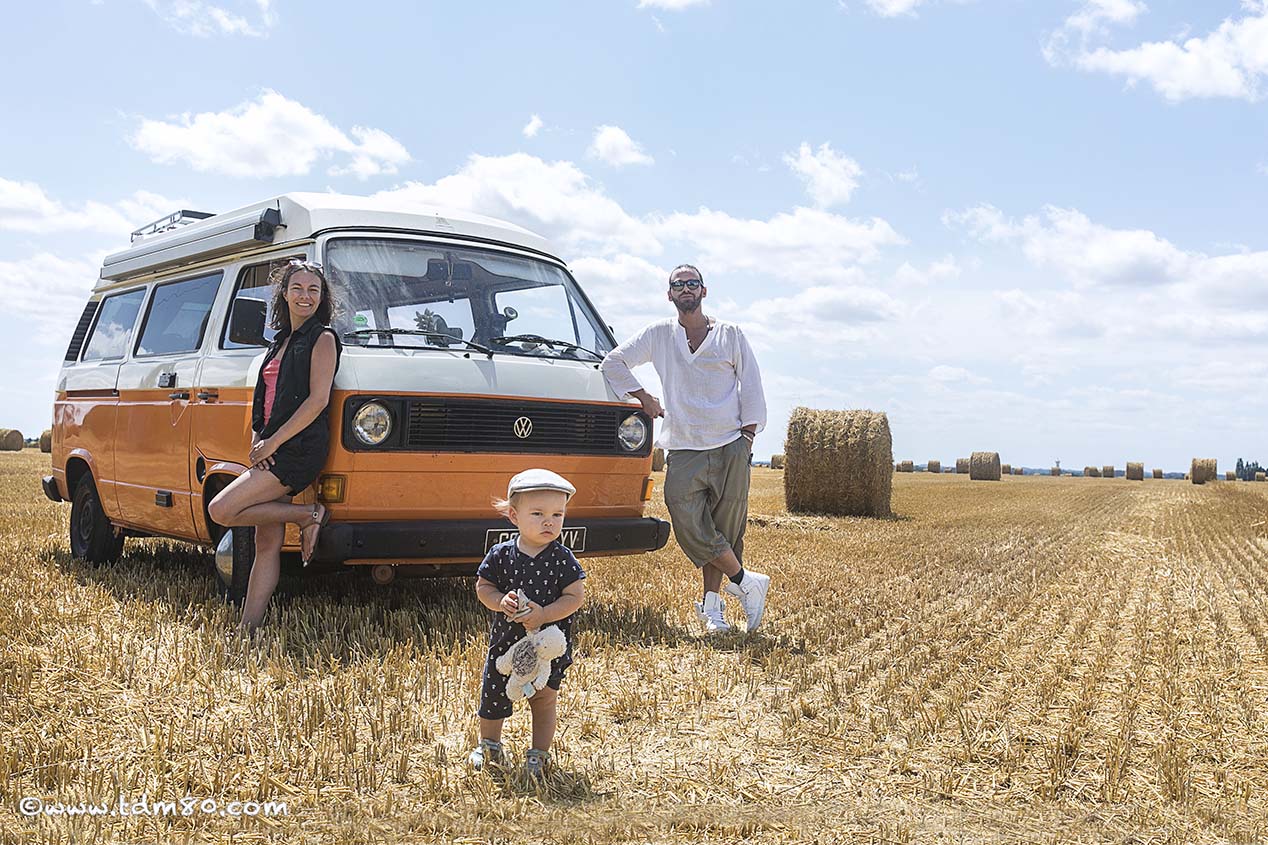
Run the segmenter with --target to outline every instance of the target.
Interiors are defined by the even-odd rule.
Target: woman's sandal
[[[319,542],[321,531],[328,523],[330,518],[330,510],[323,504],[317,502],[312,512],[314,522],[301,529],[301,547],[303,566],[308,566]],[[318,529],[310,535],[306,533],[313,528]],[[317,507],[322,509],[319,519]],[[311,545],[306,541],[311,536]]]

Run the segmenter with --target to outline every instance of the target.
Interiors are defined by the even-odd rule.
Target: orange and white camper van
[[[296,256],[320,262],[336,287],[341,307],[333,323],[345,345],[330,404],[332,448],[319,480],[296,501],[325,501],[333,516],[315,555],[315,570],[368,566],[381,583],[399,574],[470,575],[489,547],[512,535],[511,525],[491,512],[491,501],[520,470],[543,465],[568,477],[577,487],[562,539],[580,556],[636,553],[664,547],[670,526],[643,513],[651,494],[652,422],[636,404],[618,399],[597,367],[615,341],[590,300],[544,239],[515,225],[471,214],[394,208],[373,200],[325,194],[288,194],[219,215],[181,211],[134,232],[130,248],[105,257],[99,280],[73,334],[57,384],[52,437],[53,474],[42,481],[49,499],[71,502],[70,537],[73,554],[97,563],[118,560],[126,537],[163,536],[217,547],[216,570],[224,588],[235,599],[244,593],[253,554],[251,529],[226,530],[209,518],[207,504],[247,466],[253,389],[268,340],[269,272],[276,263]],[[298,532],[290,526],[285,552],[298,551]]]

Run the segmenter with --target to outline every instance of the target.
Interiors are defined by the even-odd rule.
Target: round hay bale
[[[1084,467],[1084,477],[1101,477],[1100,469],[1096,467],[1090,466]]]
[[[1059,467],[1052,467],[1050,470],[1050,476],[1055,477],[1059,477],[1061,474]]]
[[[653,449],[652,462],[652,470],[655,472],[663,471],[665,467],[665,453],[663,448],[657,447]]]
[[[1255,472],[1255,482],[1261,482],[1265,481],[1266,477],[1265,472]]]
[[[51,453],[52,441],[52,431],[51,430],[45,430],[41,435],[39,443],[41,452],[46,453]]]
[[[1102,476],[1111,479],[1115,477],[1115,469],[1113,465],[1106,465],[1101,468]]]
[[[1143,462],[1128,462],[1126,465],[1126,471],[1125,476],[1127,480],[1144,481],[1144,469]]]
[[[1013,474],[1019,476],[1024,475],[1024,470],[1020,467],[1013,467]]]
[[[940,474],[942,470],[940,461],[936,460],[930,460],[927,464],[927,472]]]
[[[1154,468],[1152,471],[1153,479],[1163,479],[1164,475],[1163,470],[1159,468]]]
[[[914,462],[911,460],[905,460],[900,462],[898,471],[905,473],[914,473]]]
[[[784,454],[777,454],[772,456],[770,464],[771,469],[779,470],[784,468]]]
[[[1002,464],[1001,469],[1001,474],[1007,476],[1012,474],[1012,469],[1010,464]]]
[[[886,414],[867,410],[821,410],[799,407],[793,411],[789,421],[785,446],[785,493],[788,512],[887,517],[891,515],[892,467],[892,439]]]
[[[1001,464],[998,452],[973,452],[970,459],[970,480],[979,480],[998,481],[1001,477]]]
[[[1217,459],[1205,459],[1193,458],[1191,465],[1191,469],[1189,475],[1193,484],[1204,484],[1209,481],[1215,481],[1217,472]]]
[[[956,460],[956,474],[970,474],[970,458],[960,458]]]
[[[0,429],[0,451],[21,451],[25,445],[25,440],[20,431],[12,429]]]
[[[1236,471],[1227,471],[1225,480],[1230,481],[1237,481]]]

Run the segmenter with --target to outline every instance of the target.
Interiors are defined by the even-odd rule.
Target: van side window
[[[98,317],[86,344],[82,357],[83,361],[115,359],[124,357],[129,347],[138,312],[144,299],[145,289],[139,288],[125,293],[109,296],[103,299],[98,310]]]
[[[138,356],[149,356],[196,351],[200,346],[211,309],[223,275],[219,272],[211,275],[156,286],[146,316],[137,350]]]
[[[271,308],[272,290],[269,274],[271,270],[286,259],[244,267],[239,274],[237,288],[227,313],[231,315],[233,311],[233,302],[239,299],[250,299],[270,303],[265,320],[265,340],[271,343],[278,332],[269,326],[273,317]],[[230,320],[226,319],[221,338],[221,348],[230,349],[259,348],[230,340],[228,336]]]

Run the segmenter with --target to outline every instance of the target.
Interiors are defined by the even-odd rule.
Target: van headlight
[[[618,440],[622,448],[628,451],[633,452],[640,450],[647,443],[648,428],[642,417],[637,414],[630,414],[620,425],[618,429]]]
[[[392,416],[385,406],[377,402],[372,401],[363,405],[358,409],[353,418],[353,431],[357,439],[364,444],[370,446],[376,446],[384,442],[391,433],[393,426]]]

